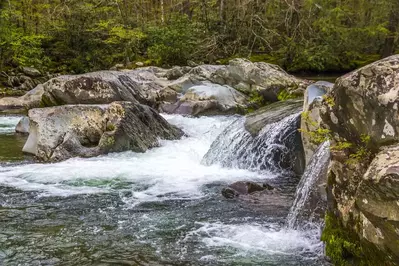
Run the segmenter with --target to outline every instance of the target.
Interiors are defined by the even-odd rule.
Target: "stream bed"
[[[232,168],[225,168],[218,165],[206,166],[200,163],[213,142],[221,132],[237,118],[233,117],[215,117],[187,118],[175,115],[164,115],[168,121],[184,130],[188,136],[176,141],[161,141],[161,146],[142,154],[127,152],[87,159],[78,158],[54,164],[40,164],[24,157],[20,151],[26,137],[15,135],[13,129],[18,121],[18,117],[0,117],[0,220],[0,265],[224,265],[328,265],[323,256],[323,244],[319,241],[321,229],[296,230],[287,228],[286,219],[294,198],[295,190],[300,178],[289,175],[265,171],[254,171]],[[271,198],[224,199],[220,191],[228,184],[242,180],[265,182],[274,185],[279,192]]]

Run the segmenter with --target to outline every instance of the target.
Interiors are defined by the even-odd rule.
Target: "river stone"
[[[69,105],[29,110],[30,128],[29,137],[23,149],[24,152],[33,154],[42,161],[59,161],[74,157],[91,157],[112,152],[118,152],[130,150],[136,152],[144,152],[148,149],[159,145],[159,139],[178,139],[184,134],[181,130],[171,125],[152,108],[142,104],[127,102],[115,102],[108,105]]]
[[[321,127],[322,120],[320,115],[321,109],[325,109],[322,104],[323,96],[330,92],[335,84],[329,82],[323,81],[319,81],[307,87],[304,97],[303,112],[301,121],[302,141],[304,148],[306,164],[309,163],[314,153],[321,143],[311,138],[311,133]]]
[[[29,132],[30,125],[30,121],[29,117],[23,117],[17,124],[15,129],[16,133],[28,134]]]
[[[38,85],[36,88],[28,92],[24,95],[20,97],[15,98],[13,97],[9,97],[1,98],[0,101],[0,111],[8,111],[17,109],[20,110],[35,108],[40,106],[40,102],[43,94],[44,93],[44,89],[42,85]]]
[[[156,76],[156,74],[148,69],[139,69],[128,71],[102,71],[78,75],[72,75],[60,76],[50,80],[43,84],[44,88],[44,93],[41,102],[43,106],[56,106],[66,104],[108,104],[117,101],[128,101],[136,103],[138,102],[151,106],[155,108],[159,97],[159,94],[165,86],[164,81]]]
[[[222,195],[227,198],[232,198],[237,197],[241,195],[246,195],[265,190],[267,189],[270,190],[267,186],[263,186],[259,184],[252,182],[247,181],[247,182],[243,181],[239,181],[229,185],[228,187],[223,189],[222,191]]]
[[[288,101],[277,102],[266,106],[246,116],[245,125],[246,130],[250,132],[254,136],[258,135],[260,130],[265,127],[265,125],[277,122],[290,115],[300,112],[302,110],[303,100],[286,100]]]
[[[196,86],[191,87],[179,101],[172,105],[164,105],[161,110],[168,113],[172,113],[197,116],[202,115],[219,115],[228,114],[243,113],[248,104],[248,100],[245,95],[228,86],[223,86],[216,84],[208,84],[204,85]]]
[[[328,174],[328,198],[329,210],[343,227],[347,235],[357,236],[359,240],[353,237],[345,239],[349,244],[357,244],[358,240],[362,248],[368,251],[360,255],[348,252],[356,260],[369,265],[375,265],[379,263],[386,265],[398,265],[398,256],[392,254],[393,243],[388,245],[387,241],[399,242],[399,234],[387,233],[392,224],[392,218],[399,215],[398,209],[387,203],[398,204],[397,186],[394,173],[381,179],[373,176],[375,171],[369,169],[388,169],[393,172],[394,167],[388,167],[383,160],[390,160],[388,155],[378,154],[385,146],[398,143],[399,117],[398,109],[399,97],[399,55],[395,55],[373,63],[348,74],[338,79],[331,92],[327,95],[320,113],[323,127],[331,131],[331,147],[339,147],[343,142],[350,143],[351,147],[343,148],[332,148],[331,153],[331,161]],[[375,207],[368,209],[367,202],[378,202],[379,211],[390,210],[389,216],[381,217]],[[397,152],[387,152],[393,159],[389,163],[395,164],[394,160]],[[376,239],[369,235],[373,232],[372,225],[377,233]],[[327,249],[336,247],[327,241]]]

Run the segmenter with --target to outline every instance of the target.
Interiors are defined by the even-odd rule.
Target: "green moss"
[[[101,146],[104,147],[108,147],[108,148],[114,145],[115,144],[115,140],[114,136],[107,136],[103,138],[101,142]]]
[[[40,107],[42,108],[44,107],[48,107],[64,105],[65,103],[61,101],[56,101],[55,99],[51,99],[51,98],[44,94],[41,99],[40,103]]]
[[[347,229],[343,228],[342,224],[332,212],[327,212],[325,219],[325,226],[322,235],[321,239],[326,245],[326,254],[332,261],[336,265],[340,266],[349,265],[349,261],[356,261],[360,262],[363,255],[363,251],[359,242],[356,236],[352,236]]]
[[[114,124],[108,123],[106,127],[106,131],[113,131],[117,128],[116,127]]]
[[[0,98],[3,97],[16,97],[24,95],[27,92],[25,91],[12,89],[6,88],[0,88]]]
[[[295,95],[290,93],[286,90],[285,89],[281,91],[280,91],[277,96],[277,99],[280,101],[284,101],[290,99],[294,99],[298,97],[298,96]]]

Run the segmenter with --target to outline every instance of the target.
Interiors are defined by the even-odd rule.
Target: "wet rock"
[[[205,84],[207,85],[194,86],[190,88],[180,100],[173,105],[166,105],[163,109],[161,105],[161,110],[168,113],[174,113],[186,115],[192,115],[196,116],[201,115],[219,115],[226,114],[243,113],[248,104],[248,100],[245,95],[228,86],[223,86],[215,84]]]
[[[311,132],[315,131],[319,128],[321,128],[321,124],[322,120],[319,112],[325,112],[323,105],[322,106],[323,96],[324,96],[331,91],[334,85],[333,83],[323,81],[319,81],[307,87],[304,98],[303,112],[301,122],[301,133],[302,141],[304,148],[306,164],[309,163],[311,158],[316,150],[320,144],[320,140],[316,140],[311,138]]]
[[[17,124],[15,129],[16,133],[28,134],[29,133],[30,123],[29,117],[23,117]]]
[[[297,187],[295,199],[287,219],[289,227],[296,228],[312,224],[320,224],[324,218],[327,207],[327,196],[326,192],[327,182],[327,173],[330,160],[330,148],[328,140],[317,148],[305,170]]]
[[[153,109],[147,106],[136,103],[126,102],[115,102],[108,105],[69,105],[29,110],[30,128],[29,137],[23,149],[24,152],[33,154],[42,161],[59,161],[74,157],[91,157],[112,152],[119,152],[129,150],[137,152],[144,152],[148,149],[158,146],[158,139],[177,139],[184,135],[182,131],[168,123]]]
[[[238,197],[241,195],[246,195],[251,194],[255,192],[263,191],[267,189],[270,190],[269,188],[253,182],[248,182],[240,181],[232,184],[222,190],[222,195],[227,198],[231,198]]]
[[[261,129],[265,127],[268,124],[274,123],[280,121],[284,118],[290,115],[300,112],[302,109],[303,101],[299,100],[286,100],[288,101],[279,102],[268,105],[246,116],[245,127],[252,135],[257,135]]]
[[[278,122],[289,116],[299,113],[302,108],[302,100],[286,100],[288,101],[277,102],[262,108],[246,116],[244,127],[250,134],[256,138],[259,135],[260,131],[268,125]],[[288,148],[289,145],[289,151],[281,152],[277,149],[274,151],[275,161],[279,161],[280,166],[284,168],[291,168],[296,173],[300,175],[302,174],[305,168],[305,157],[300,133],[297,128],[299,128],[300,119],[298,116],[298,119],[293,126],[293,131],[289,131],[279,137],[279,142],[285,143]]]

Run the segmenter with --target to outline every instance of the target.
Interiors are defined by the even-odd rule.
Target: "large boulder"
[[[399,209],[393,206],[399,202],[396,176],[397,152],[396,148],[383,151],[385,146],[398,143],[399,139],[399,94],[399,54],[376,62],[339,78],[331,92],[324,99],[320,114],[322,118],[322,125],[324,129],[328,130],[331,141],[331,161],[328,174],[328,198],[329,210],[323,235],[323,239],[326,243],[327,253],[335,263],[340,263],[346,259],[363,263],[365,265],[399,265],[398,248],[399,234],[398,225]]]
[[[320,114],[321,109],[323,109],[323,97],[332,90],[334,84],[329,82],[323,81],[319,81],[307,87],[304,97],[304,101],[302,117],[301,122],[302,141],[304,148],[306,164],[308,164],[314,153],[320,144],[328,138],[322,136],[322,134],[315,136],[314,132],[321,127],[322,120]]]
[[[38,86],[24,95],[20,97],[15,98],[13,97],[9,97],[1,98],[0,101],[0,111],[21,110],[35,108],[40,106],[40,102],[43,94],[44,93],[44,89],[42,85],[38,85]]]
[[[177,139],[183,135],[182,131],[168,123],[152,108],[138,103],[126,102],[116,102],[106,105],[69,105],[29,110],[30,128],[30,133],[27,141],[23,149],[24,152],[33,154],[42,161],[59,161],[74,157],[90,157],[113,152],[118,152],[130,150],[137,152],[144,152],[150,148],[158,146],[160,139]]]
[[[205,84],[207,85],[194,86],[189,89],[179,101],[173,104],[164,104],[161,106],[161,110],[168,113],[173,113],[198,116],[199,115],[213,115],[226,114],[243,113],[248,105],[248,98],[243,94],[228,86],[223,86],[215,84]]]
[[[149,69],[138,69],[140,70],[122,71],[102,71],[78,75],[72,75],[60,76],[49,81],[43,84],[44,88],[44,93],[42,99],[42,106],[56,106],[66,104],[108,104],[117,101],[122,101],[139,102],[150,106],[155,107],[157,103],[161,93],[165,86],[165,81],[157,77],[156,74]]]
[[[257,112],[255,116],[251,115],[245,118],[239,118],[224,130],[213,143],[203,159],[203,163],[208,165],[217,164],[227,167],[256,170],[260,171],[264,170],[284,173],[287,169],[289,173],[294,172],[299,175],[302,174],[305,166],[304,162],[303,149],[299,130],[300,122],[300,114],[302,102],[294,102],[288,101],[284,104],[292,106],[286,109],[283,103],[275,103],[259,112]],[[284,108],[286,112],[278,110]],[[270,113],[269,119],[267,119],[269,111]]]
[[[297,78],[288,74],[281,68],[279,66],[262,62],[258,62],[254,63],[246,59],[238,58],[230,61],[226,68],[221,68],[212,75],[211,80],[217,83],[221,83],[229,85],[249,95],[256,93],[263,97],[264,101],[269,102],[273,102],[289,98],[295,98],[303,95],[308,82]]]

